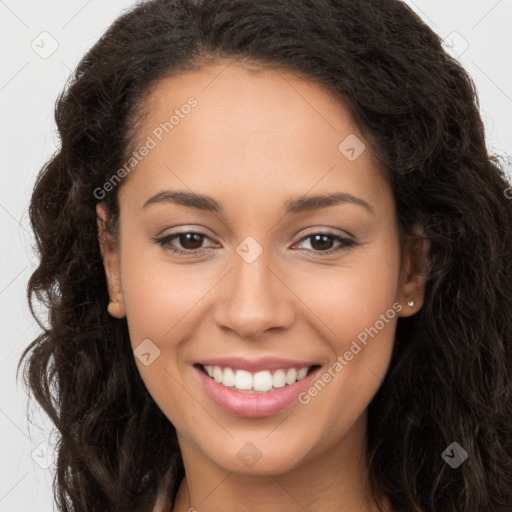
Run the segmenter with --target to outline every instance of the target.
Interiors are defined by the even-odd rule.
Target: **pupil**
[[[320,234],[314,236],[311,244],[314,249],[319,250],[326,249],[330,249],[332,244],[330,240],[330,236],[328,235]],[[320,241],[320,245],[318,248],[318,241]],[[317,245],[316,247],[314,246]]]
[[[202,243],[202,235],[197,233],[188,233],[180,235],[180,243],[184,248],[193,250],[201,247]],[[193,239],[193,238],[195,238],[195,243]]]

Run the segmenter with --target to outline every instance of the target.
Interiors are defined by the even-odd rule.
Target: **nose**
[[[218,291],[220,295],[216,299],[217,304],[214,314],[214,319],[219,327],[233,331],[241,338],[258,338],[271,329],[286,329],[294,322],[294,310],[291,298],[293,294],[277,271],[269,266],[265,250],[261,255],[251,263],[247,263],[235,253],[234,258],[234,265],[223,285]]]

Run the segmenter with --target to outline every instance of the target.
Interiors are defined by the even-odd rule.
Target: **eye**
[[[165,249],[179,255],[194,255],[207,252],[207,248],[201,247],[205,239],[212,240],[206,234],[199,232],[189,231],[175,233],[152,240]],[[311,248],[305,248],[306,251],[315,253],[322,256],[345,250],[358,244],[352,239],[328,232],[316,232],[307,235],[300,240],[299,244],[309,239]],[[338,242],[339,247],[334,249],[331,248],[334,242]],[[181,248],[175,246],[176,241],[180,244]]]
[[[348,249],[350,247],[357,245],[357,243],[352,239],[328,232],[316,232],[307,235],[300,240],[300,243],[306,240],[310,240],[311,249],[306,249],[307,251],[316,253],[323,256]],[[337,242],[341,245],[336,249],[332,249],[333,242]]]
[[[206,249],[201,246],[205,239],[209,239],[209,237],[203,233],[199,232],[188,231],[186,232],[181,232],[167,235],[153,240],[165,249],[177,254],[182,254],[191,255],[206,252]],[[176,239],[178,241],[182,248],[177,248],[173,246],[172,241]]]

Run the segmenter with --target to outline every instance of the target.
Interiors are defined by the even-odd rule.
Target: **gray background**
[[[38,333],[38,329],[28,310],[25,295],[27,281],[36,263],[28,221],[27,206],[36,173],[56,149],[57,143],[53,113],[55,101],[69,74],[85,51],[89,49],[121,11],[133,5],[133,1],[66,0],[26,1],[0,0],[0,143],[1,147],[0,172],[0,329],[2,356],[0,362],[0,512],[40,511],[45,512],[54,510],[51,491],[53,455],[50,423],[32,404],[34,424],[27,421],[27,397],[23,387],[15,378],[16,367],[21,352]],[[445,39],[477,84],[488,145],[491,152],[500,155],[512,154],[512,33],[509,29],[512,19],[512,0],[407,0],[408,4],[440,35]]]

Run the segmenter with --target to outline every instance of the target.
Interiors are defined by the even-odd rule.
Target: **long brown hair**
[[[173,496],[184,472],[174,427],[156,405],[146,389],[135,364],[125,320],[116,320],[107,314],[108,295],[96,228],[96,191],[119,169],[129,152],[138,113],[151,87],[164,77],[223,58],[244,59],[304,74],[343,96],[361,130],[390,172],[401,233],[407,235],[418,224],[430,240],[430,269],[424,306],[416,316],[399,320],[390,370],[369,408],[368,447],[372,487],[387,494],[397,511],[474,512],[512,510],[512,203],[505,195],[508,184],[498,159],[488,154],[474,84],[461,66],[442,49],[441,41],[405,3],[394,0],[154,0],[139,4],[119,17],[83,58],[57,102],[55,116],[62,145],[39,173],[30,204],[30,217],[41,259],[28,284],[28,301],[41,300],[48,308],[48,321],[22,356],[30,391],[55,424],[60,435],[54,492],[60,511],[92,512],[132,510],[153,503],[168,470]],[[468,459],[456,469],[450,468],[440,455],[454,441],[467,451]],[[116,222],[118,193],[116,187],[103,198]]]

